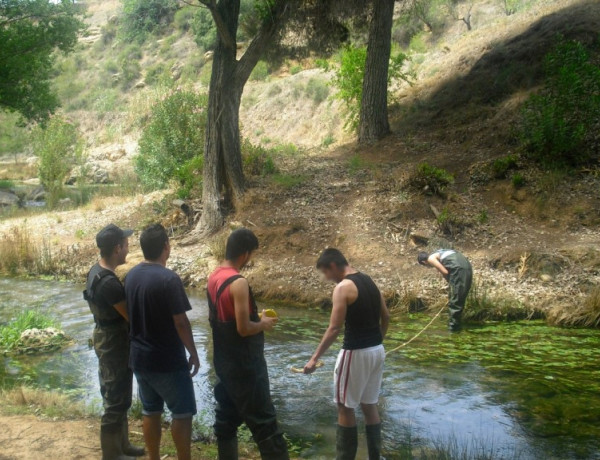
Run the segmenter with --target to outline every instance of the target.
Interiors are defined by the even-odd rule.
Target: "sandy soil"
[[[52,459],[77,460],[97,460],[100,456],[99,442],[97,438],[98,425],[95,421],[87,420],[57,421],[43,420],[30,414],[26,416],[0,416],[0,460],[17,460]]]

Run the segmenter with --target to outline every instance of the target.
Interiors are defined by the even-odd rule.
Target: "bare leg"
[[[191,445],[192,423],[192,417],[181,419],[173,419],[171,426],[171,432],[177,451],[178,460],[191,460]]]
[[[366,425],[373,425],[380,424],[381,422],[379,414],[377,405],[373,404],[361,404],[361,408],[364,415]]]
[[[355,411],[340,404],[338,404],[338,424],[343,427],[352,427],[356,426]]]
[[[148,453],[149,460],[160,460],[161,424],[161,413],[149,416],[143,416],[143,429],[145,442]]]

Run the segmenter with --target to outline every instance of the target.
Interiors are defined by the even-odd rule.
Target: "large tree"
[[[372,0],[372,7],[363,84],[362,99],[360,108],[359,131],[359,143],[368,143],[376,141],[391,133],[388,118],[388,76],[391,47],[391,35],[393,20],[394,0]]]
[[[63,52],[70,52],[77,42],[78,35],[84,26],[80,18],[79,7],[71,0],[0,0],[0,108],[19,113],[27,120],[44,120],[58,107],[59,101],[50,84],[54,59],[54,53],[57,49]]]
[[[229,204],[234,203],[244,192],[245,188],[240,145],[239,110],[244,87],[252,71],[263,55],[280,53],[283,48],[298,50],[297,42],[301,41],[305,49],[318,47],[324,49],[331,43],[341,40],[347,35],[346,28],[329,14],[332,2],[328,0],[306,2],[301,0],[257,0],[253,17],[245,25],[246,29],[252,29],[253,36],[242,56],[238,58],[236,38],[239,26],[240,0],[198,0],[211,12],[217,31],[217,39],[213,57],[212,72],[209,90],[208,115],[204,156],[203,189],[203,212],[197,230],[207,234],[217,230],[223,225],[223,201]],[[284,37],[286,30],[293,30],[294,34],[286,36],[285,44],[279,39]]]

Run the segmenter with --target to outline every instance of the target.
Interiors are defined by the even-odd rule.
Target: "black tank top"
[[[370,277],[362,273],[346,275],[346,279],[350,280],[356,285],[358,292],[358,296],[355,302],[347,307],[343,348],[347,350],[362,349],[377,346],[382,344],[382,338],[380,322],[381,308],[381,295],[379,290]]]

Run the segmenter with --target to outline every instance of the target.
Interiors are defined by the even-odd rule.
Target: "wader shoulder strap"
[[[89,287],[86,286],[86,290],[83,291],[83,299],[89,302],[93,302],[95,295],[105,283],[105,282],[109,280],[111,276],[116,278],[116,275],[111,270],[103,269],[97,273]]]
[[[232,276],[224,281],[218,290],[214,302],[211,298],[210,293],[207,288],[207,298],[209,309],[209,319],[211,322],[217,320],[218,318],[217,306],[220,298],[225,289],[238,279],[244,278],[239,274]]]

